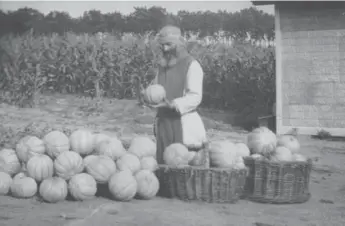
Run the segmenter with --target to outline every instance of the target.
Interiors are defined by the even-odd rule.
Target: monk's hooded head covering
[[[184,40],[182,36],[181,31],[178,27],[172,26],[168,25],[170,26],[166,26],[161,29],[158,34],[158,42],[161,44],[169,43],[173,43],[177,45],[184,45]]]
[[[186,55],[187,52],[185,46],[185,41],[181,33],[181,31],[178,27],[169,25],[164,27],[159,31],[157,38],[158,43],[162,46],[162,53],[163,55],[160,60],[160,65],[164,67],[167,67],[175,65],[180,58]],[[165,45],[170,46],[168,50],[166,50],[163,46]]]

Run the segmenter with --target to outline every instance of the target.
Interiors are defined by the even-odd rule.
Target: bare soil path
[[[101,197],[88,201],[81,202],[67,201],[55,204],[42,203],[36,198],[25,200],[17,199],[7,196],[0,197],[0,226],[38,226],[83,225],[87,226],[96,225],[143,226],[147,225],[154,226],[192,226],[196,225],[201,226],[247,226],[264,224],[278,226],[282,225],[295,226],[345,226],[345,142],[335,142],[315,140],[308,137],[299,137],[304,154],[314,159],[314,168],[312,172],[310,187],[312,197],[307,203],[292,205],[280,205],[262,204],[241,200],[237,203],[227,205],[221,204],[189,203],[176,200],[163,199],[158,197],[149,201],[134,200],[126,203],[117,202]],[[85,127],[118,135],[124,142],[128,142],[135,134],[147,134],[152,136],[152,123],[154,113],[148,109],[144,109],[137,106],[135,101],[121,100],[112,101],[106,100],[100,102],[63,95],[52,95],[42,98],[40,106],[32,109],[21,109],[3,104],[0,108],[0,119],[2,123],[2,134],[7,128],[20,129],[33,122],[40,123],[44,122],[73,130],[77,128]],[[246,132],[232,127],[224,123],[224,118],[217,120],[217,116],[222,114],[202,110],[210,139],[229,139],[237,141],[244,141]]]

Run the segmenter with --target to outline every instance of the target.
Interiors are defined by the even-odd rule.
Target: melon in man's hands
[[[166,92],[163,86],[162,86],[158,84],[154,84],[156,85],[152,85],[148,86],[144,92],[143,98],[144,96],[144,101],[148,104],[152,105],[156,105],[161,103],[165,100],[166,96]]]

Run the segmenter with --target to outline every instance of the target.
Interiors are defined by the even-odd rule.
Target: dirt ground
[[[345,142],[322,141],[300,136],[299,138],[303,148],[302,153],[314,159],[314,165],[311,177],[310,188],[312,196],[308,202],[302,204],[284,205],[260,204],[240,199],[239,203],[226,205],[222,204],[190,203],[174,200],[159,198],[147,201],[135,200],[123,203],[100,197],[85,202],[66,201],[55,204],[44,203],[36,198],[25,200],[16,199],[8,196],[0,197],[0,226],[45,226],[76,225],[80,226],[107,225],[132,226],[136,225],[167,226],[183,225],[214,226],[231,225],[235,226],[270,225],[278,226],[282,225],[295,226],[345,226]],[[50,95],[42,98],[38,107],[31,109],[21,109],[3,104],[0,107],[0,116],[2,127],[21,128],[32,122],[46,122],[72,129],[87,127],[97,131],[104,131],[110,133],[116,133],[125,143],[136,134],[152,134],[153,111],[136,106],[136,101],[120,100],[113,101],[105,100],[100,102],[63,95]],[[226,123],[231,121],[231,114],[227,114],[227,118],[216,112],[202,111],[210,139],[219,139],[224,138],[236,141],[244,141],[246,132]]]

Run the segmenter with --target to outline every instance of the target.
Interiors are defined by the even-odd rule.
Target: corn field
[[[121,37],[106,35],[101,38],[97,35],[91,35],[87,34],[79,36],[69,32],[62,36],[55,34],[44,36],[35,36],[31,33],[21,36],[7,36],[1,38],[0,45],[1,101],[19,105],[27,101],[34,101],[37,94],[48,92],[53,92],[122,99],[136,99],[140,87],[146,87],[152,80],[155,74],[156,63],[159,52],[154,38],[149,35],[143,36],[128,35]],[[274,48],[256,46],[249,43],[237,43],[233,41],[231,45],[216,43],[205,45],[195,41],[190,41],[187,46],[190,52],[202,65],[205,73],[203,106],[212,108],[223,109],[242,110],[249,107],[261,106],[262,111],[269,109],[275,98],[275,63]]]

